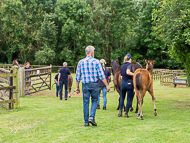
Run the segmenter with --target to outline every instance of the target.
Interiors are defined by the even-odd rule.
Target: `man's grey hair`
[[[67,65],[67,62],[63,62],[63,65]]]
[[[85,50],[86,54],[91,54],[93,50],[94,52],[95,48],[93,46],[89,45],[90,46],[87,46]]]

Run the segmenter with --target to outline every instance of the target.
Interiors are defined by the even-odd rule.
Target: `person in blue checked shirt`
[[[88,45],[85,50],[87,56],[83,59],[78,62],[78,64],[76,72],[76,78],[75,76],[76,82],[76,90],[77,94],[80,93],[79,84],[79,82],[82,82],[83,101],[83,105],[84,121],[85,122],[84,126],[87,127],[89,126],[89,122],[90,124],[91,122],[92,126],[97,126],[97,124],[95,121],[95,116],[97,104],[98,96],[99,93],[98,80],[102,80],[105,85],[106,85],[107,91],[108,93],[110,90],[110,88],[105,77],[104,72],[101,65],[100,61],[94,58],[94,53],[95,47]],[[89,115],[89,101],[91,95],[91,103],[90,118]]]

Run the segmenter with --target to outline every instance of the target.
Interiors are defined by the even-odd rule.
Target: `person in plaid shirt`
[[[102,80],[105,85],[106,85],[107,91],[108,93],[110,90],[110,88],[105,77],[104,72],[101,65],[100,61],[94,58],[94,52],[95,48],[94,47],[89,45],[85,49],[87,57],[79,61],[78,64],[76,72],[76,78],[75,76],[76,82],[76,90],[77,94],[80,93],[79,84],[79,82],[82,82],[83,101],[83,105],[84,121],[85,122],[84,126],[87,127],[88,127],[90,122],[92,125],[93,126],[97,126],[97,124],[95,121],[95,116],[97,104],[98,97],[99,91],[98,84],[98,80]],[[91,106],[90,117],[89,116],[89,101],[91,95],[91,102],[92,102]]]

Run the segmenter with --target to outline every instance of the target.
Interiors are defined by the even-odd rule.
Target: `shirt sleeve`
[[[132,73],[132,65],[131,64],[127,66],[127,70],[128,68]]]
[[[71,75],[71,73],[69,69],[68,70],[68,75]]]
[[[105,78],[105,75],[102,67],[100,62],[98,62],[96,68],[97,66],[98,76],[99,74],[99,79],[102,80]]]
[[[110,70],[107,68],[108,70],[108,77],[111,76]]]
[[[79,62],[77,67],[75,80],[77,81],[75,82],[80,82],[81,78],[81,66],[80,62]]]

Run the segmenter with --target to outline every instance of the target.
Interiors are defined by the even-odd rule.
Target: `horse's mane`
[[[133,62],[131,63],[132,65],[132,69],[134,73],[137,69],[141,68],[142,69],[143,68],[141,64],[137,62]]]
[[[115,74],[116,70],[120,67],[122,66],[120,65],[119,64],[117,61],[112,61],[111,63],[111,67],[113,75]]]

